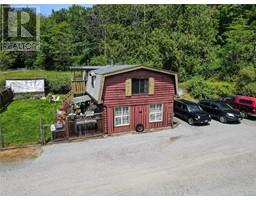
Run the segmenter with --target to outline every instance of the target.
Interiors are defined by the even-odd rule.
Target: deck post
[[[69,139],[70,134],[69,131],[70,131],[69,128],[70,130],[69,121],[68,117],[66,117],[65,124],[65,130],[66,134],[65,135],[65,139]]]

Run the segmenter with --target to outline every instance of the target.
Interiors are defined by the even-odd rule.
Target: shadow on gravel
[[[237,122],[233,121],[235,122],[230,122],[222,123],[217,119],[211,119],[217,122],[218,123],[225,125],[238,125],[242,123],[242,120],[241,122]]]
[[[181,138],[181,136],[172,136],[174,137],[170,137],[170,141],[173,142]]]
[[[211,123],[206,123],[202,124],[198,123],[199,124],[194,124],[189,126],[199,126],[197,127],[205,126],[209,126],[210,124]],[[184,122],[188,125],[189,125],[188,122],[181,118],[177,116],[175,116],[177,120],[178,119],[180,121]]]
[[[248,118],[247,119],[252,121],[256,121],[256,117],[248,116]]]

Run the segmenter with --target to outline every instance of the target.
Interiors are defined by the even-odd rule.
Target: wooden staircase
[[[66,100],[70,105],[72,100],[74,97],[74,93],[73,95],[72,90],[70,90],[64,97],[63,99]]]
[[[71,90],[74,96],[80,96],[85,94],[86,89],[86,85],[84,80],[72,80],[71,83]]]

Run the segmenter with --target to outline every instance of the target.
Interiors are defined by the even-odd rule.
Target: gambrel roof
[[[92,97],[98,102],[102,101],[101,100],[103,89],[105,77],[128,72],[140,69],[144,69],[161,73],[168,74],[174,77],[175,83],[175,92],[177,93],[178,82],[177,78],[177,74],[175,73],[164,70],[153,68],[146,67],[141,65],[115,65],[109,66],[111,65],[107,66],[103,66],[95,70],[89,72],[88,75],[87,83],[86,88],[88,94]],[[92,79],[94,79],[95,83],[93,85],[92,83]]]
[[[94,70],[95,75],[96,74],[101,74],[101,75],[110,73],[117,72],[124,70],[130,69],[139,65],[113,65],[111,66],[107,66],[100,68],[99,68],[96,70]]]

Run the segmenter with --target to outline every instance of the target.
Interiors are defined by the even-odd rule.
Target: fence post
[[[41,144],[41,145],[45,145],[46,142],[45,139],[44,127],[42,118],[40,118],[40,138],[41,142],[40,140]]]

